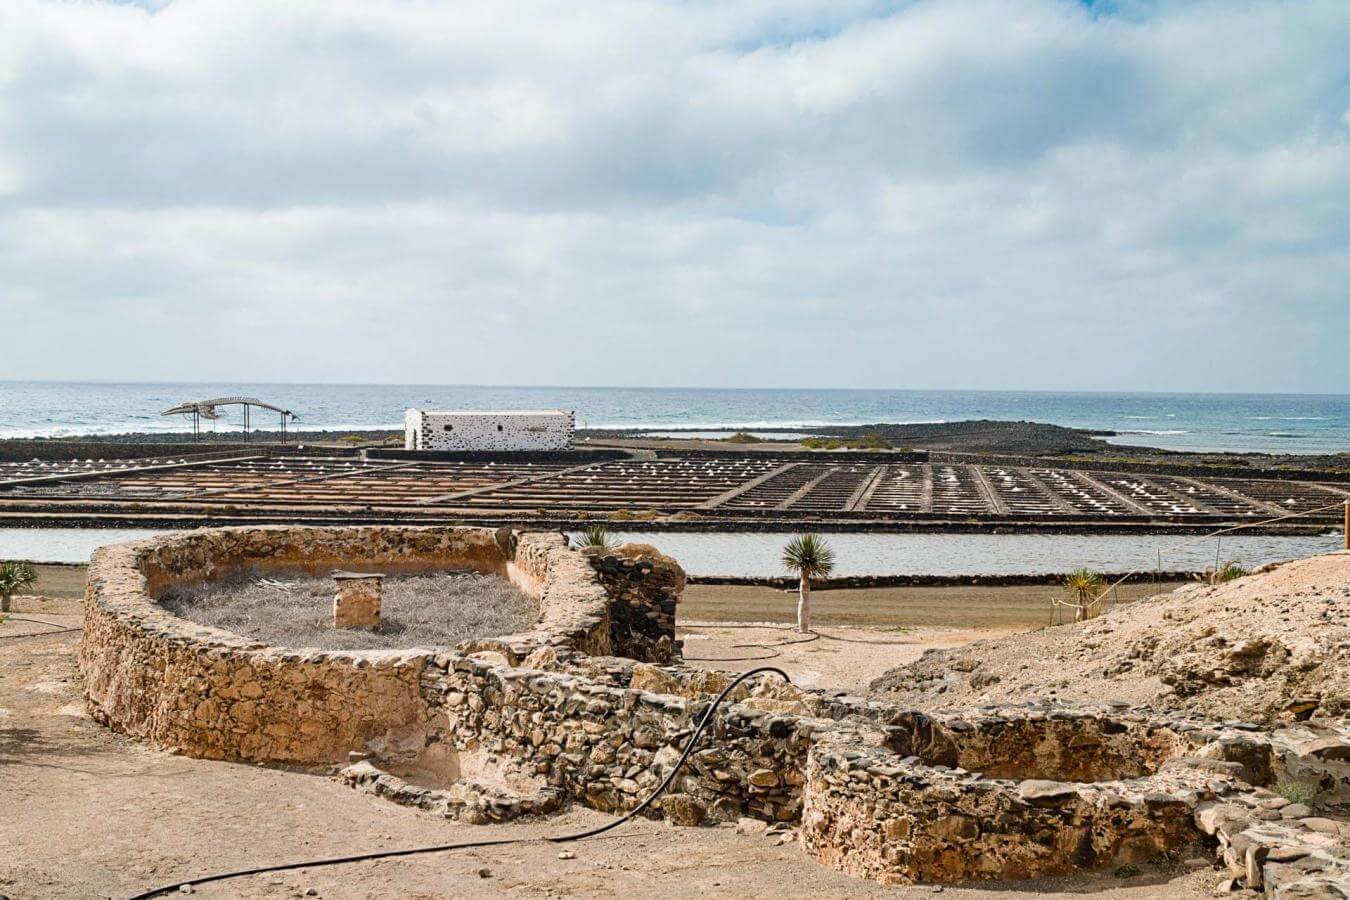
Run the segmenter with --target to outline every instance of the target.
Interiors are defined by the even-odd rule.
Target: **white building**
[[[558,410],[528,411],[425,411],[414,408],[407,410],[405,417],[405,449],[441,451],[527,451],[571,449],[575,426],[574,412]]]

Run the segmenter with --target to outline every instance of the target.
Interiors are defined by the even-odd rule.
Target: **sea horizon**
[[[410,406],[473,409],[552,407],[576,410],[578,428],[720,430],[790,429],[887,423],[904,424],[937,423],[982,419],[1044,422],[1068,427],[1115,432],[1112,443],[1204,452],[1329,453],[1350,451],[1350,395],[1330,394],[846,388],[741,388],[574,385],[448,385],[373,383],[164,381],[28,381],[0,380],[0,438],[70,438],[133,433],[188,433],[186,421],[159,413],[178,402],[215,396],[252,395],[298,412],[299,422],[287,427],[298,432],[401,429],[404,410]],[[255,410],[252,427],[269,431],[276,427],[269,414]],[[236,416],[215,425],[222,434],[240,428]]]

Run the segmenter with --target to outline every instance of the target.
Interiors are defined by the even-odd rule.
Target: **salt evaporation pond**
[[[1214,564],[1216,539],[1197,540],[1194,536],[1119,535],[887,534],[836,533],[824,535],[837,553],[836,575],[986,575],[1059,573],[1082,567],[1111,572],[1153,569],[1161,549],[1163,570],[1199,570]],[[790,533],[712,533],[634,532],[615,535],[620,539],[649,543],[679,560],[691,575],[730,575],[759,577],[785,574],[779,558]],[[96,547],[170,532],[126,529],[0,529],[0,559],[26,559],[42,562],[85,563]],[[1219,551],[1222,560],[1236,559],[1246,567],[1341,549],[1343,539],[1335,533],[1315,536],[1224,536]]]
[[[1197,540],[1195,536],[1151,535],[975,534],[904,534],[836,533],[824,535],[836,554],[836,575],[987,575],[1060,573],[1082,568],[1113,572],[1154,569],[1161,550],[1163,571],[1198,571],[1214,564],[1216,541],[1212,538]],[[649,543],[678,560],[691,575],[762,576],[786,575],[781,562],[782,547],[792,535],[785,533],[693,533],[653,532],[619,534],[618,539]],[[1224,536],[1218,550],[1223,561],[1235,559],[1246,567],[1342,549],[1342,539],[1339,533],[1313,536]]]

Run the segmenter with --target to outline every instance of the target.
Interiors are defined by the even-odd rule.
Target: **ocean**
[[[163,418],[159,412],[183,401],[230,395],[254,396],[298,413],[298,430],[401,429],[404,409],[412,407],[461,409],[559,408],[576,410],[578,427],[605,428],[748,430],[845,424],[935,422],[975,419],[1026,420],[1119,432],[1112,442],[1180,450],[1293,453],[1350,452],[1350,395],[1281,395],[892,390],[749,389],[287,384],[0,382],[0,437],[68,436],[188,430],[183,418]],[[253,411],[254,428],[275,429],[277,424],[269,413]],[[221,433],[239,430],[238,413],[214,425]]]

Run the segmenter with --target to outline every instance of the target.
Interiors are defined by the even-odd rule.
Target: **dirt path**
[[[900,631],[817,626],[811,635],[797,634],[794,626],[763,623],[716,623],[680,622],[679,632],[684,641],[686,662],[701,668],[740,672],[765,664],[783,668],[802,687],[835,687],[855,692],[863,692],[871,681],[891,669],[917,660],[926,650],[958,647],[975,640],[1008,635],[1007,630],[919,628]]]
[[[536,837],[607,821],[607,817],[582,809],[545,821],[499,827],[459,825],[352,791],[319,774],[190,759],[156,751],[106,730],[85,717],[74,656],[78,632],[0,641],[0,796],[6,799],[0,821],[0,893],[15,899],[116,897],[192,874],[284,861],[508,835]],[[234,881],[196,891],[203,897],[325,898],[560,897],[916,897],[932,895],[932,888],[887,889],[818,867],[790,844],[778,846],[773,838],[741,836],[730,828],[683,829],[645,820],[625,826],[611,837],[570,846],[576,858],[560,859],[558,845],[537,844],[302,870]],[[1146,867],[1143,875],[1124,881],[1107,874],[1048,882],[945,891],[958,898],[1092,894],[1114,900],[1206,896],[1218,877],[1211,871],[1179,873]],[[16,613],[66,625],[79,625],[77,602],[35,604],[19,599]],[[22,622],[0,623],[0,639],[20,633]]]

